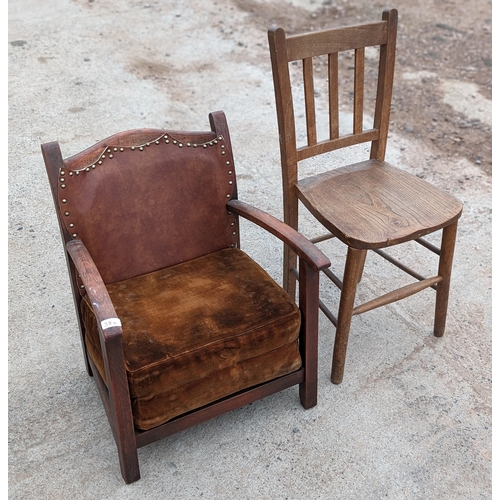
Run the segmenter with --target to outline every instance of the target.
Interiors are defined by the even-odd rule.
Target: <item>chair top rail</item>
[[[288,62],[333,53],[371,46],[384,45],[387,40],[387,21],[383,20],[378,22],[325,30],[315,32],[296,35],[287,36],[287,56]]]

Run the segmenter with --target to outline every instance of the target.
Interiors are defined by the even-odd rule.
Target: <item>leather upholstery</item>
[[[136,146],[122,146],[119,138],[111,138],[88,149],[86,153],[65,160],[65,166],[60,173],[58,196],[64,223],[69,234],[83,241],[95,261],[105,283],[119,281],[177,264],[236,244],[237,238],[235,218],[225,208],[227,201],[232,198],[236,186],[233,161],[229,141],[214,133],[167,133],[152,129],[139,137],[134,137]],[[198,201],[203,199],[203,211]],[[191,199],[194,192],[198,200]]]

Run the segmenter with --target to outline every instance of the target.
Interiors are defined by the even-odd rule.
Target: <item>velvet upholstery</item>
[[[159,425],[181,414],[242,390],[296,371],[302,364],[297,342],[300,326],[300,312],[288,295],[268,274],[242,251],[236,248],[222,250],[171,267],[133,278],[106,285],[123,328],[123,347],[135,426],[140,429],[148,429]],[[82,316],[85,327],[85,341],[89,355],[106,382],[97,324],[88,301],[82,300]]]
[[[210,131],[183,131],[152,129],[135,129],[117,133],[66,159],[57,141],[41,145],[64,247],[87,371],[93,376],[115,439],[123,480],[128,484],[140,479],[138,448],[297,385],[301,405],[306,409],[317,405],[319,272],[331,264],[315,245],[280,220],[238,199],[235,168],[227,122],[222,110],[209,114]],[[292,248],[300,258],[298,300],[273,281],[267,273],[240,250],[240,216]]]

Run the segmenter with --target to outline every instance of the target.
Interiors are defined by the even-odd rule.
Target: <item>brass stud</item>
[[[90,168],[88,167],[84,170],[88,172],[90,171]]]
[[[67,218],[70,214],[69,212],[65,212],[64,214]]]
[[[148,143],[147,141],[146,146],[149,147],[150,145],[149,141]]]
[[[230,225],[233,226],[236,224],[233,222],[231,222]]]
[[[63,204],[67,203],[67,200],[65,199],[63,199],[61,200]]]
[[[207,148],[207,145],[205,144],[203,144],[203,148]]]
[[[72,235],[73,238],[76,238],[77,236],[76,232],[75,234],[74,232]]]
[[[226,161],[226,165],[230,165],[230,161]]]
[[[155,142],[156,145],[159,145],[159,141],[157,139]]]
[[[133,151],[135,150],[135,146],[131,146],[133,147],[129,148]]]
[[[227,193],[226,198],[230,198],[231,196],[232,195],[228,194]]]
[[[111,154],[110,153],[109,158],[113,158],[113,154]]]
[[[180,143],[179,142],[178,147],[182,148],[184,146],[182,145],[184,144]]]
[[[119,151],[118,150],[118,148],[114,147],[113,150],[115,152]]]
[[[80,288],[83,289],[86,287],[82,284],[81,286],[80,284]]]
[[[224,155],[227,153],[224,151],[223,150],[221,154]]]
[[[74,223],[70,223],[69,226],[71,228],[75,227],[74,226]]]
[[[111,153],[111,149],[108,149],[107,152],[110,153]]]
[[[124,150],[124,149],[122,146],[120,149],[120,152],[123,152]]]
[[[225,145],[221,145],[221,148],[224,149],[225,147]]]
[[[228,170],[228,175],[232,175],[233,172],[230,170],[229,172]]]
[[[61,184],[60,188],[61,186],[61,189],[65,189],[66,185],[65,184]]]
[[[77,177],[80,173],[79,171],[76,171],[76,172]]]
[[[223,137],[221,135],[217,138],[219,138],[219,140],[223,140]]]
[[[177,144],[177,141],[175,140],[173,140],[173,144]]]
[[[60,175],[63,176],[65,175],[65,172],[64,171],[60,171]]]
[[[140,151],[143,151],[144,148],[141,146],[139,148]]]
[[[92,169],[95,169],[96,167],[96,166],[94,163],[92,166]]]
[[[60,182],[65,182],[65,179],[64,178],[60,178]]]
[[[235,248],[235,244],[231,244],[231,248]]]
[[[229,184],[232,185],[233,183],[233,181],[229,181]]]
[[[188,147],[192,146],[190,145],[192,144],[188,142],[186,145]]]
[[[165,141],[166,144],[169,144],[170,141],[167,139]]]
[[[98,163],[100,165],[102,165],[102,160],[99,160]]]
[[[233,231],[232,234],[234,236],[236,236],[236,232]]]

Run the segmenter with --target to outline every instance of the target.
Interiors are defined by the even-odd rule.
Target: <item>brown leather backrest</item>
[[[226,210],[226,202],[237,195],[232,153],[227,127],[217,127],[211,114],[212,132],[184,132],[149,129],[132,130],[114,135],[76,155],[66,159],[60,169],[57,184],[57,197],[62,223],[70,238],[81,239],[88,249],[106,283],[111,283],[167,267],[225,248],[238,245],[235,217]],[[225,126],[225,120],[221,112],[215,120]]]

